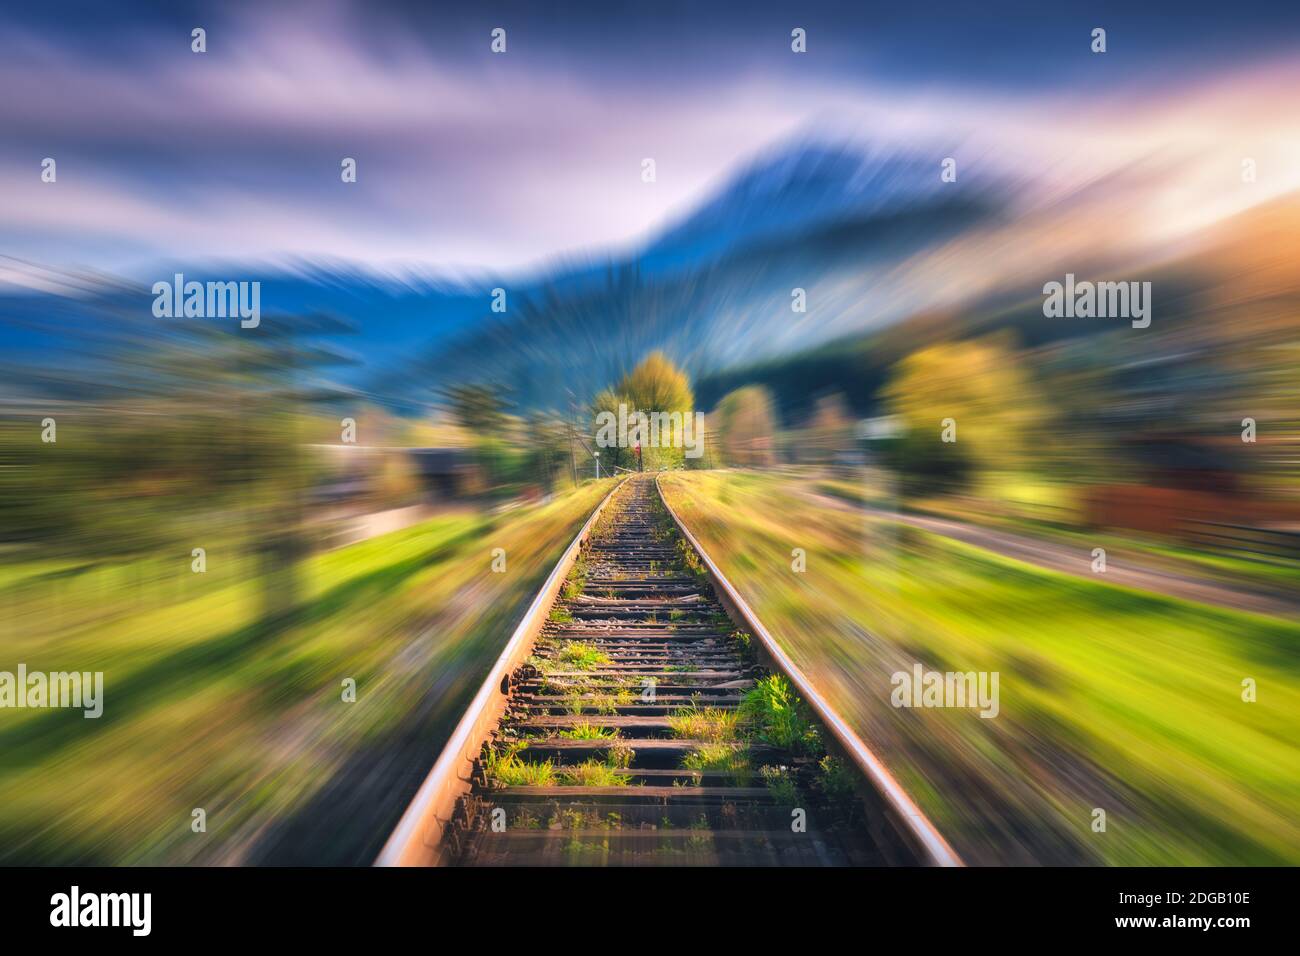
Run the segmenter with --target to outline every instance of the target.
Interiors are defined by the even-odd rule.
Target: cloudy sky
[[[843,136],[927,151],[965,163],[1033,173],[1037,187],[1063,191],[1136,162],[1159,174],[1160,189],[1147,195],[1154,227],[1175,232],[1300,185],[1300,141],[1293,93],[1300,85],[1300,3],[1171,4],[1166,11],[1130,12],[1131,3],[962,3],[963,13],[943,13],[943,4],[740,4],[656,3],[541,4],[43,3],[0,14],[0,254],[42,263],[141,274],[162,260],[341,258],[380,268],[420,265],[446,271],[527,269],[562,255],[629,247],[683,215],[752,157],[792,136]],[[1259,161],[1259,189],[1243,195],[1238,170],[1243,155]],[[360,182],[345,186],[338,175],[343,156],[357,159]],[[1089,51],[1092,28],[1107,29],[1107,54]],[[791,53],[790,30],[806,29],[808,53]],[[489,51],[492,28],[507,30],[507,53]],[[207,30],[207,53],[190,52],[192,28]],[[57,159],[57,183],[39,180],[44,157]],[[657,183],[641,182],[641,160],[656,159]]]

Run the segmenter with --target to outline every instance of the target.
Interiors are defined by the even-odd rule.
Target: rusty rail
[[[894,863],[960,866],[960,859],[886,768],[791,661],[673,509],[655,476],[653,493],[646,477],[621,479],[590,516],[537,595],[375,863],[384,866],[459,863],[532,865],[570,862],[550,829],[484,830],[484,804],[503,815],[502,802],[520,812],[545,800],[572,811],[620,810],[632,817],[720,808],[726,827],[710,830],[717,841],[716,860],[767,865],[776,862]],[[770,826],[773,799],[765,788],[718,780],[718,771],[682,770],[677,757],[700,742],[661,736],[676,696],[689,693],[733,711],[749,680],[718,639],[724,633],[708,618],[709,605],[752,633],[751,647],[767,670],[784,674],[825,728],[827,746],[859,771],[858,791],[868,815],[860,836],[823,836],[795,846]],[[477,762],[485,743],[503,732],[514,740],[521,726],[532,728],[529,750],[554,756],[594,753],[605,746],[600,739],[565,739],[557,730],[583,718],[555,713],[559,697],[548,700],[536,667],[521,666],[534,652],[551,661],[562,638],[588,633],[610,652],[600,667],[612,673],[657,674],[671,689],[663,704],[635,702],[591,718],[597,725],[631,732],[635,763],[619,764],[641,783],[587,786],[486,785]],[[662,858],[664,846],[690,848],[697,831],[654,820],[646,824],[588,835],[605,841],[609,862],[642,864],[696,859],[678,848]],[[707,584],[694,584],[671,569],[673,548],[654,534],[647,499],[661,507],[707,571]],[[566,623],[547,624],[547,618],[579,554],[596,555],[589,587],[622,591],[622,596],[565,595]],[[593,534],[598,519],[626,485],[626,520]],[[681,614],[682,628],[658,626],[657,615],[673,607],[695,609]],[[738,826],[738,807],[752,809],[754,826]],[[684,778],[694,780],[695,786],[675,786]],[[698,587],[714,592],[702,601]]]
[[[509,692],[509,676],[526,658],[557,594],[597,521],[625,479],[616,484],[589,517],[553,569],[488,674],[419,790],[376,860],[376,866],[407,866],[443,864],[443,833],[451,819],[457,800],[471,789],[470,773],[487,735],[502,717]]]
[[[756,638],[769,663],[789,680],[817,716],[831,732],[844,754],[870,783],[887,808],[894,814],[903,832],[927,863],[938,866],[963,866],[961,859],[883,763],[823,697],[779,645],[682,520],[668,500],[656,474],[655,483],[660,499],[680,532],[702,560],[721,602]]]

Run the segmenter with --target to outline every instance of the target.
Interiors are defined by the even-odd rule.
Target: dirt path
[[[1092,572],[1092,556],[1090,551],[1020,533],[982,527],[949,519],[890,511],[869,506],[859,506],[832,496],[803,492],[823,506],[866,515],[881,520],[891,520],[982,548],[1019,561],[1080,577],[1242,611],[1289,618],[1300,618],[1300,600],[1230,585],[1207,578],[1163,568],[1128,557],[1114,550],[1107,550],[1105,575]]]

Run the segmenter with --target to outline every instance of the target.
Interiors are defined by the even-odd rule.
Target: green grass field
[[[612,482],[604,481],[502,515],[456,514],[301,561],[296,602],[288,612],[270,621],[259,613],[260,586],[252,562],[218,545],[209,549],[207,574],[191,573],[189,554],[122,565],[10,564],[0,574],[0,607],[5,635],[0,669],[104,671],[104,715],[96,721],[69,710],[7,710],[0,714],[0,862],[113,864],[311,860],[318,863],[368,863],[472,694],[547,572]],[[506,572],[491,572],[492,548],[506,549]],[[192,831],[195,808],[206,811],[206,834]],[[346,677],[356,680],[356,703],[341,699]]]
[[[1295,731],[1300,705],[1300,627],[1286,621],[1221,610],[1045,571],[925,532],[817,506],[800,493],[798,478],[740,472],[672,474],[662,479],[668,498],[787,650],[896,773],[967,860],[973,863],[1300,864],[1300,754]],[[974,710],[893,708],[890,675],[920,661],[928,671],[999,671],[1001,712],[983,720]],[[807,551],[807,571],[792,571],[794,548]],[[1256,681],[1258,701],[1243,702],[1242,681]],[[1096,808],[1106,811],[1105,833],[1092,829]]]

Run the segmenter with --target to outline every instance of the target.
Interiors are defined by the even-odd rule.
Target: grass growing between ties
[[[630,785],[633,775],[627,771],[635,755],[631,747],[611,734],[603,734],[584,737],[563,733],[558,736],[574,739],[614,739],[604,758],[590,758],[576,765],[557,765],[550,759],[531,762],[521,755],[527,750],[527,740],[486,748],[483,765],[488,780],[496,787],[541,787],[564,786],[607,787]]]
[[[608,760],[603,761],[592,758],[576,765],[559,768],[559,778],[562,786],[605,787],[627,786],[631,783],[632,775],[611,764]]]
[[[754,735],[757,739],[793,754],[819,754],[821,750],[820,734],[806,706],[794,692],[786,678],[778,673],[757,679],[755,686],[743,698],[738,716],[752,726]]]
[[[579,764],[557,768],[561,783],[566,786],[612,787],[630,785],[633,775],[627,771],[635,757],[635,751],[628,742],[616,739],[611,742],[603,758],[591,758]]]
[[[562,597],[566,600],[572,600],[581,595],[585,587],[588,574],[588,568],[585,554],[576,560],[562,589]]]
[[[711,587],[707,570],[697,554],[684,537],[678,537],[677,544],[681,562],[686,572],[700,585],[707,588]]]
[[[588,671],[611,664],[611,659],[594,645],[586,642],[568,641],[561,644],[553,656],[547,657],[535,653],[527,661],[545,676],[558,671]],[[586,680],[585,677],[570,680]]]
[[[854,800],[858,784],[857,774],[842,760],[829,754],[819,760],[815,780],[815,786],[833,804],[849,804]]]
[[[562,738],[580,740],[611,739],[619,736],[618,730],[604,727],[587,721],[583,721],[561,732],[557,735]]]
[[[592,644],[578,641],[569,641],[562,646],[557,656],[558,660],[567,667],[576,670],[590,670],[611,664],[611,658]]]
[[[586,694],[580,689],[575,688],[566,695],[563,702],[565,711],[574,717],[589,713],[607,716],[616,714],[619,707],[632,705],[637,698],[630,689],[622,688],[612,693],[594,693]]]
[[[717,773],[729,775],[736,786],[749,786],[753,779],[753,765],[747,748],[729,743],[705,743],[686,755],[682,762],[683,769],[705,773]]]
[[[783,807],[794,807],[802,802],[796,782],[796,777],[790,768],[782,766],[763,766],[760,770],[760,775],[774,802]]]
[[[668,716],[667,720],[674,736],[683,739],[714,742],[731,741],[738,739],[742,717],[740,711],[730,711],[715,707],[700,707],[693,702],[686,707],[679,709]]]
[[[1226,610],[1025,565],[983,549],[820,502],[799,480],[779,474],[731,471],[676,473],[662,477],[664,494],[793,660],[894,773],[968,862],[1147,865],[1300,864],[1300,750],[1293,726],[1300,707],[1300,626],[1289,620]],[[920,663],[926,671],[999,673],[1000,711],[984,719],[973,708],[893,707],[893,675]],[[807,572],[791,571],[790,552],[795,546],[807,550]],[[1107,833],[1091,830],[1093,808],[1107,809]],[[1255,703],[1242,700],[1242,682],[1249,677],[1260,690]],[[799,733],[774,721],[772,732],[790,739]]]
[[[491,783],[498,787],[627,787],[632,780],[632,774],[627,773],[627,768],[632,759],[632,750],[626,747],[611,747],[602,761],[594,757],[571,766],[555,765],[554,760],[528,761],[521,755],[528,747],[527,741],[517,741],[499,748],[487,748],[484,757],[484,772]],[[603,737],[577,737],[577,739],[608,739]]]
[[[543,787],[557,785],[557,776],[552,761],[530,762],[520,757],[520,752],[526,748],[526,743],[518,742],[498,749],[491,747],[487,748],[484,760],[484,769],[489,779],[498,786],[509,787]]]

